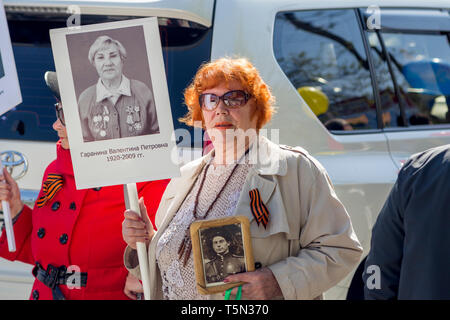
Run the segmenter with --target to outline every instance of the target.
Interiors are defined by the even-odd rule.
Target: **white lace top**
[[[178,253],[179,247],[184,238],[185,234],[193,220],[194,201],[199,189],[200,183],[205,172],[206,165],[198,179],[176,214],[158,241],[156,251],[156,258],[161,273],[163,294],[165,299],[173,300],[177,299],[190,300],[208,300],[209,296],[199,294],[197,290],[192,253],[192,251],[185,268],[183,266],[183,258],[179,260]],[[207,219],[214,219],[221,218],[233,215],[235,209],[240,195],[241,190],[248,173],[250,165],[248,164],[239,164],[230,180],[220,196],[209,212]],[[205,215],[207,209],[217,196],[233,169],[235,164],[214,168],[214,165],[209,166],[201,193],[199,197],[197,209],[197,216],[201,218]]]

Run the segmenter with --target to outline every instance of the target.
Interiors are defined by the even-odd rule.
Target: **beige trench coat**
[[[346,210],[337,197],[327,173],[320,163],[301,148],[283,147],[275,144],[263,137],[259,137],[258,142],[259,148],[252,147],[250,154],[253,165],[250,169],[235,210],[234,215],[245,215],[250,221],[250,228],[255,262],[260,262],[263,266],[271,269],[282,291],[284,299],[314,299],[321,298],[322,293],[335,285],[347,275],[358,263],[362,252],[362,248],[357,238]],[[157,212],[155,221],[158,230],[152,240],[148,249],[151,289],[151,299],[162,299],[162,285],[160,271],[156,262],[156,244],[184,200],[199,174],[212,155],[210,154],[189,163],[181,168],[181,177],[173,179],[169,184],[163,196]],[[257,187],[270,214],[267,229],[257,224],[251,212],[249,191]],[[130,266],[131,248],[127,247],[124,254],[125,265],[131,273],[140,278],[139,266]],[[223,299],[222,293],[211,298]]]

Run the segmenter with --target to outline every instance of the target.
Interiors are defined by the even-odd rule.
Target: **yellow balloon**
[[[302,97],[314,113],[314,114],[318,116],[324,113],[328,110],[329,102],[327,97],[321,90],[314,87],[307,86],[301,87],[297,89],[297,90]]]

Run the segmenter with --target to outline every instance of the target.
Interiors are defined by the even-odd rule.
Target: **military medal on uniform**
[[[100,131],[100,135],[103,137],[107,136],[106,135],[106,128],[108,127],[109,119],[110,121],[109,115],[109,111],[106,105],[104,105],[103,108],[104,108],[103,113],[103,130]]]
[[[128,130],[129,132],[140,131],[142,128],[140,113],[140,108],[138,105],[132,106],[130,105],[125,108],[127,114],[126,118],[126,122],[128,126]]]
[[[108,108],[106,105],[102,105],[103,109],[102,112],[94,116],[92,120],[93,120],[94,128],[92,129],[102,137],[106,137],[106,130],[107,130],[110,119],[109,115],[110,113]]]

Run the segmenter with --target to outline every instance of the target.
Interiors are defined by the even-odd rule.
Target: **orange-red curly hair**
[[[247,59],[243,58],[234,59],[230,58],[222,58],[202,65],[197,72],[192,82],[186,89],[184,93],[185,104],[188,106],[188,113],[183,117],[178,120],[190,126],[194,126],[196,122],[201,121],[203,129],[205,127],[201,108],[199,104],[199,96],[207,89],[213,88],[223,82],[227,84],[232,81],[238,81],[242,86],[244,91],[250,94],[256,101],[256,111],[255,116],[257,116],[257,130],[261,129],[265,124],[269,122],[272,116],[275,111],[273,106],[274,102],[274,98],[271,93],[270,89],[261,78],[258,71]]]

